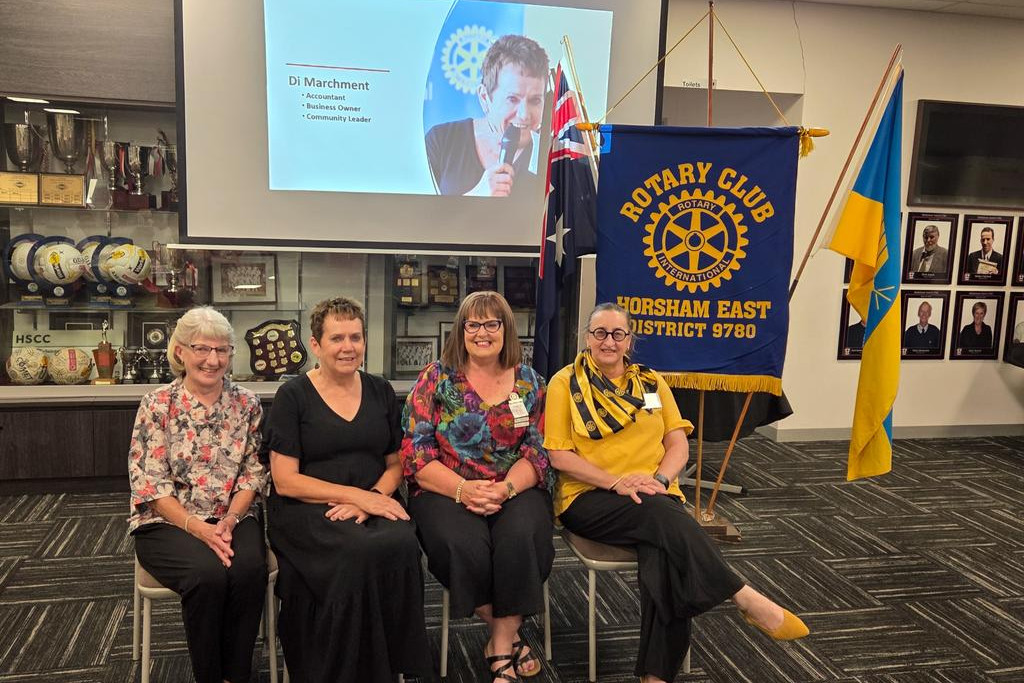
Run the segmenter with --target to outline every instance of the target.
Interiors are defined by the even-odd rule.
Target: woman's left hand
[[[639,493],[643,493],[651,495],[662,494],[667,492],[665,488],[656,480],[651,475],[642,473],[633,473],[623,477],[622,483]]]
[[[226,516],[218,521],[215,527],[214,533],[218,536],[229,546],[231,545],[233,537],[233,531],[238,524],[238,519],[233,516]]]

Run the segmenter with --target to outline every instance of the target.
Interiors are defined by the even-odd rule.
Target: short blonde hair
[[[519,364],[523,355],[518,338],[514,315],[508,303],[502,295],[493,291],[479,291],[471,294],[463,300],[455,316],[454,326],[445,343],[441,356],[441,364],[451,368],[464,369],[468,359],[468,353],[466,349],[464,324],[469,317],[493,316],[502,321],[503,339],[503,346],[499,356],[499,364],[506,369]]]
[[[170,337],[168,344],[168,362],[174,374],[179,377],[184,376],[185,370],[182,361],[174,353],[174,346],[188,346],[196,339],[200,337],[224,341],[233,346],[235,342],[235,336],[233,328],[225,316],[218,311],[208,306],[200,306],[191,309],[179,318]]]

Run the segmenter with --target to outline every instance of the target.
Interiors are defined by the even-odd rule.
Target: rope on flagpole
[[[675,49],[710,15],[708,11],[655,63],[655,64],[628,89],[597,121],[593,122],[587,121],[577,125],[581,131],[596,130],[612,111],[628,97],[650,74],[654,72]]]

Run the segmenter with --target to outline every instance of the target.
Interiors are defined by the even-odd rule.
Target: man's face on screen
[[[545,88],[544,81],[540,78],[527,76],[518,65],[508,64],[499,71],[496,86],[493,93],[488,94],[482,85],[480,96],[481,104],[490,127],[496,131],[504,131],[510,123],[533,131],[538,131],[542,122]]]

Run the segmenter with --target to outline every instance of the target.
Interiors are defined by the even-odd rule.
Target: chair
[[[149,683],[150,677],[152,600],[179,598],[178,594],[162,585],[140,565],[136,557],[134,571],[133,637],[132,648],[132,659],[138,661],[140,654],[140,630],[141,632],[141,683]],[[268,580],[263,623],[264,645],[268,652],[271,683],[277,683],[278,679],[276,618],[277,612],[277,602],[274,589],[278,573],[278,565],[276,556],[268,546],[267,552]],[[288,673],[285,665],[284,683],[288,683]]]
[[[445,678],[447,673],[449,638],[450,600],[448,589],[443,587],[442,602],[441,660],[440,669],[441,678]],[[544,610],[543,619],[545,660],[550,661],[551,655],[550,600],[548,582],[543,583],[543,594]]]
[[[596,682],[597,641],[596,636],[596,572],[601,571],[619,571],[636,569],[638,565],[637,554],[633,547],[609,545],[584,538],[562,528],[561,533],[564,540],[570,549],[588,570],[588,645],[589,667],[588,681]],[[689,673],[691,666],[689,647],[683,661],[683,673]]]

